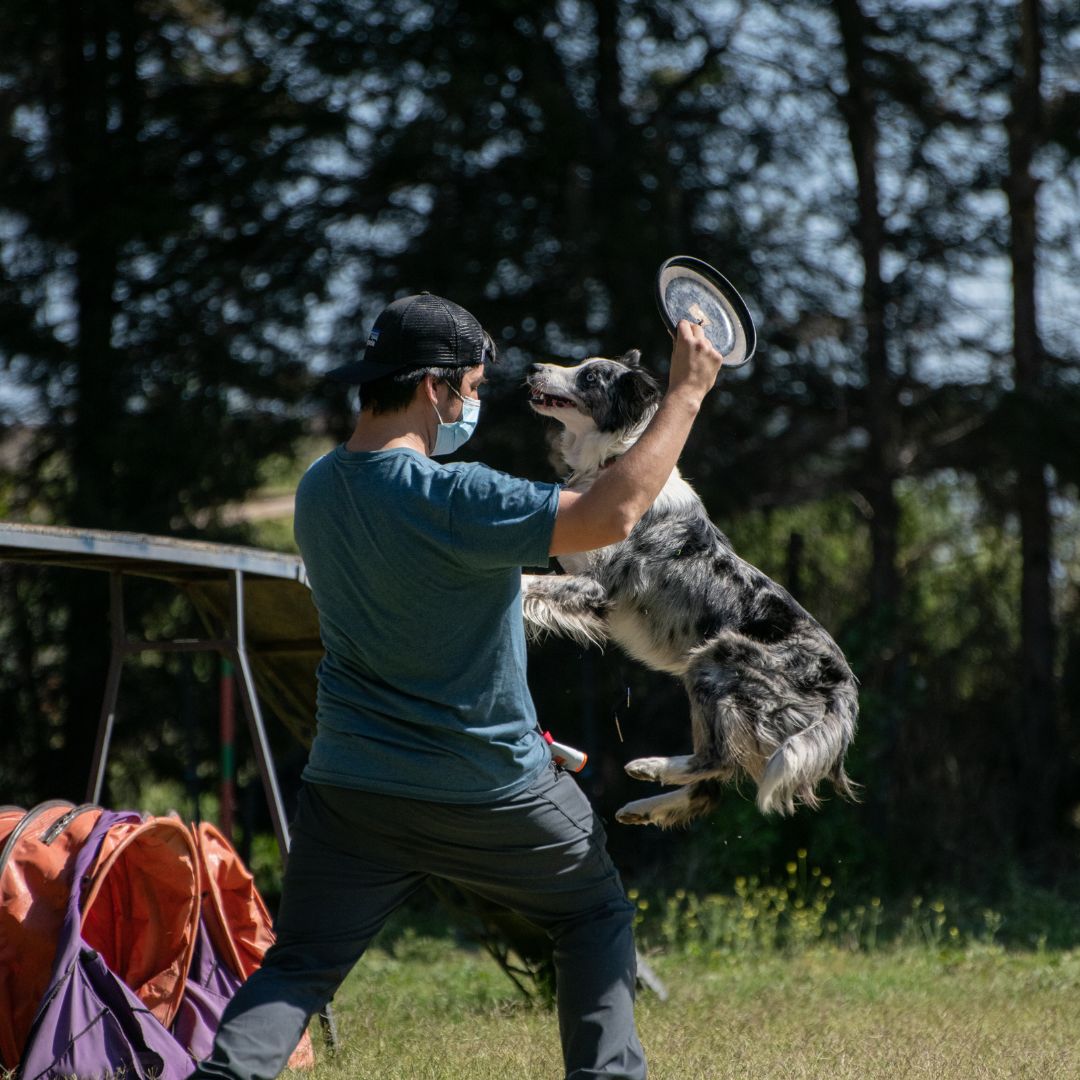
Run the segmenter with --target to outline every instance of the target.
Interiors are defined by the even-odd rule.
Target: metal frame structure
[[[110,607],[111,655],[87,791],[87,801],[97,804],[100,800],[116,713],[123,663],[128,657],[146,652],[198,652],[215,651],[232,662],[237,676],[241,702],[248,724],[257,765],[283,861],[287,859],[290,843],[287,820],[271,754],[247,648],[244,620],[244,570],[229,569],[229,617],[225,635],[219,638],[160,641],[137,641],[128,638],[124,614],[123,585],[124,571],[110,570]]]
[[[116,716],[123,665],[126,658],[146,652],[217,652],[232,662],[264,792],[283,861],[287,860],[290,845],[288,824],[274,766],[251,661],[245,615],[245,583],[252,578],[273,578],[306,586],[305,570],[299,557],[243,547],[116,532],[0,523],[0,560],[103,571],[110,573],[110,660],[87,790],[87,800],[96,803],[100,800]],[[227,621],[220,636],[166,641],[130,639],[124,613],[123,583],[126,575],[163,579],[182,589],[186,583],[211,579],[227,583],[229,600]],[[276,647],[322,650],[317,641],[280,641]],[[273,651],[276,643],[262,644],[261,649]]]

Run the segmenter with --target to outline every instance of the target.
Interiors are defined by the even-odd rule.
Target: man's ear
[[[429,372],[424,375],[418,387],[429,402],[437,406],[437,386],[436,377]]]

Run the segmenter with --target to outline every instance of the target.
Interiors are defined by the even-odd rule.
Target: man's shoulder
[[[339,446],[311,465],[301,482],[297,495],[298,502],[317,504],[328,500],[336,504],[340,497],[339,483],[362,490],[364,495],[380,499],[393,493],[398,497],[416,497],[430,508],[441,505],[452,513],[476,518],[516,516],[523,511],[537,510],[548,504],[557,485],[528,480],[476,461],[444,463],[415,452],[364,454],[350,453]]]
[[[445,475],[454,483],[464,485],[472,483],[484,483],[497,482],[501,479],[512,480],[517,479],[509,475],[479,461],[445,463],[440,466]]]
[[[331,450],[316,459],[309,464],[298,482],[296,496],[298,500],[310,495],[320,484],[332,466],[335,451]]]
[[[513,475],[479,462],[459,462],[443,466],[445,476],[450,481],[452,493],[456,497],[487,499],[503,496],[520,497],[545,497],[554,485],[534,481]]]

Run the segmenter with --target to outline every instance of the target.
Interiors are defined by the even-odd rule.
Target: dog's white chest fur
[[[616,603],[607,614],[609,636],[632,657],[651,668],[679,676],[683,675],[689,666],[690,654],[671,647],[665,647],[657,640],[647,620],[647,613],[625,608]]]
[[[672,646],[667,646],[658,640],[647,613],[633,607],[616,602],[607,615],[608,635],[631,656],[653,669],[680,676],[687,670],[690,658],[684,651]],[[661,511],[701,502],[699,497],[675,468],[652,506]],[[565,571],[572,574],[589,573],[612,557],[619,545],[611,545],[603,549],[577,554],[558,556],[558,562]],[[569,485],[571,490],[584,491],[591,486],[594,476]]]

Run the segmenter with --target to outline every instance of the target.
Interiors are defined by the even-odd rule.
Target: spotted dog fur
[[[599,550],[558,558],[563,574],[526,576],[523,608],[530,634],[564,633],[586,644],[613,640],[636,660],[681,679],[690,700],[693,754],[632,760],[625,768],[633,778],[679,786],[676,791],[628,803],[616,815],[620,822],[672,826],[708,812],[720,799],[724,782],[747,776],[757,784],[757,805],[762,812],[794,813],[795,803],[818,806],[817,783],[827,778],[844,797],[856,798],[842,761],[856,729],[858,706],[856,681],[841,651],[825,630],[781,587],[736,554],[726,536],[709,520],[701,500],[675,469],[652,506],[625,541]],[[605,465],[632,447],[657,409],[662,390],[634,350],[617,359],[591,358],[573,367],[534,364],[527,377],[532,409],[563,424],[556,447],[570,472],[566,484],[571,490],[586,491]]]

